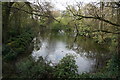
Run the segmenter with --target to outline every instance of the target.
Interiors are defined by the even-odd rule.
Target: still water
[[[78,67],[78,71],[79,73],[88,72],[94,72],[98,70],[104,66],[106,62],[106,61],[109,57],[108,58],[109,52],[108,47],[104,45],[100,45],[96,43],[91,39],[79,36],[75,36],[70,34],[60,33],[56,33],[46,32],[44,33],[39,33],[39,35],[33,39],[34,45],[34,50],[32,52],[32,56],[34,60],[35,58],[36,62],[41,56],[47,61],[52,61],[50,62],[54,63],[49,65],[53,66],[57,65],[62,58],[66,56],[66,54],[70,54],[75,56],[76,64]]]

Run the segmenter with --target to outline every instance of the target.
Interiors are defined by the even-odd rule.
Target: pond
[[[32,55],[33,59],[38,60],[41,55],[46,61],[49,61],[54,63],[49,65],[53,66],[57,65],[62,58],[66,56],[66,54],[76,55],[75,56],[76,64],[78,67],[78,71],[79,73],[88,72],[95,72],[101,68],[105,66],[106,62],[106,61],[110,56],[109,50],[107,45],[100,45],[94,42],[92,39],[79,36],[75,36],[71,34],[62,32],[57,33],[53,32],[46,32],[48,31],[39,33],[39,35],[33,39],[34,44],[34,48],[32,52]]]

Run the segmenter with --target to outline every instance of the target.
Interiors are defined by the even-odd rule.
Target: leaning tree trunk
[[[5,2],[1,5],[3,6],[2,9],[2,15],[3,13],[2,21],[3,25],[2,23],[3,29],[3,40],[2,40],[4,44],[6,42],[8,35],[8,29],[9,19],[11,7],[12,6],[14,2]]]
[[[118,50],[117,52],[119,55],[120,58],[120,34],[118,34]],[[117,17],[117,23],[120,24],[120,7],[118,8]],[[120,32],[120,28],[118,28],[119,30]]]

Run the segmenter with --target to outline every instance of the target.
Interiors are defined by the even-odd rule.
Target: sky
[[[78,2],[82,2],[86,3],[93,2],[97,2],[99,0],[38,0],[41,1],[46,1],[51,2],[55,9],[60,10],[65,10],[68,4],[69,5],[75,5],[77,1]],[[37,1],[35,0],[27,0],[31,2]]]
[[[60,10],[65,10],[65,9],[67,5],[75,5],[76,4],[76,2],[84,2],[84,3],[88,3],[92,1],[95,1],[95,0],[52,0],[52,1],[55,4],[54,6],[55,6],[57,9],[60,9]],[[97,0],[96,0],[97,1]]]

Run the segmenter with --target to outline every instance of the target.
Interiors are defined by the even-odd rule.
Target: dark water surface
[[[109,57],[107,56],[110,56],[109,53],[108,47],[104,45],[100,45],[94,42],[92,39],[79,36],[75,36],[70,34],[66,34],[63,32],[56,33],[52,32],[54,33],[48,32],[44,32],[46,33],[40,33],[37,38],[36,36],[33,40],[34,44],[34,50],[32,51],[32,55],[33,59],[38,60],[41,55],[46,61],[50,61],[54,64],[49,64],[52,66],[57,65],[62,58],[65,57],[66,54],[71,54],[76,56],[75,59],[76,59],[76,63],[78,66],[78,71],[79,73],[86,72],[94,72],[101,68],[105,65],[106,61]]]

